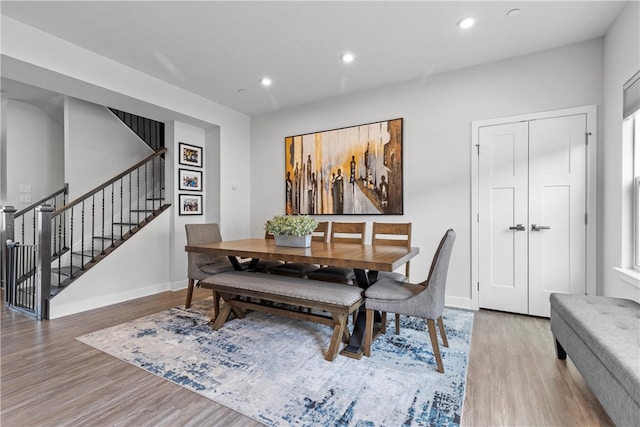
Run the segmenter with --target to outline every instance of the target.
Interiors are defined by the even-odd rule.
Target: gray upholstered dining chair
[[[365,238],[366,222],[331,222],[330,242],[350,243],[365,244]],[[351,268],[330,266],[326,266],[307,273],[307,278],[317,280],[341,283],[352,284],[355,280],[355,271]]]
[[[229,260],[223,256],[215,256],[192,252],[188,252],[188,287],[185,305],[185,308],[190,308],[194,286],[202,286],[206,287],[206,284],[201,284],[201,281],[212,275],[227,271],[230,271],[234,269]],[[204,223],[202,224],[185,224],[187,245],[212,243],[222,241],[218,224],[214,223]],[[213,290],[214,308],[214,319],[217,315],[219,310],[220,296]]]
[[[373,222],[372,227],[372,246],[381,245],[403,246],[409,248],[411,247],[411,233],[412,223],[399,223]],[[378,272],[378,280],[383,279],[390,279],[405,282],[409,280],[410,270],[410,261],[405,264],[404,274],[397,272]],[[400,315],[396,313],[395,318],[395,330],[396,334],[400,334]]]
[[[285,263],[282,265],[270,268],[269,273],[295,277],[306,278],[309,273],[320,268],[320,265],[313,264],[292,262],[290,263]],[[326,242],[328,234],[329,224],[328,220],[327,221],[319,222],[316,228],[312,233],[312,241]]]
[[[385,279],[379,280],[365,291],[366,324],[363,346],[365,355],[370,357],[373,338],[374,320],[374,310],[382,311],[382,327],[386,322],[386,313],[391,312],[426,319],[433,349],[439,372],[444,373],[444,369],[440,352],[435,325],[437,321],[444,347],[449,347],[442,318],[444,307],[446,281],[449,262],[455,238],[455,232],[450,228],[443,237],[437,249],[433,259],[427,280],[419,284]]]

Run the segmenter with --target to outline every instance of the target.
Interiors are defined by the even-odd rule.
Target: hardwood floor
[[[256,426],[260,424],[212,401],[80,343],[75,337],[184,303],[185,291],[164,293],[55,320],[39,322],[1,306],[1,329],[0,423],[3,427],[42,426]],[[475,317],[462,426],[608,426],[612,423],[571,362],[556,360],[548,320],[544,319],[480,310]],[[194,300],[208,297],[210,291],[195,289]]]

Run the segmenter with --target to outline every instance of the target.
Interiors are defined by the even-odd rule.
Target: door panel
[[[527,233],[528,216],[528,123],[523,122],[479,128],[480,153],[479,158],[479,212],[481,225],[479,229],[479,305],[484,308],[523,313],[527,313],[528,305],[527,267],[528,251]],[[510,230],[518,224],[522,224],[522,230]]]
[[[585,261],[586,227],[585,223],[586,203],[586,148],[585,143],[586,115],[569,116],[531,121],[529,127],[529,195],[530,199],[529,256],[530,269],[529,282],[529,313],[533,315],[549,317],[549,293],[554,292],[566,292],[584,294],[586,290]]]

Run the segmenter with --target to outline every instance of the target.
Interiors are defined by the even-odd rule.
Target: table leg
[[[340,353],[341,355],[357,359],[361,359],[363,355],[362,344],[364,336],[366,323],[365,314],[365,307],[363,304],[359,309],[355,322],[353,331],[348,344]],[[363,289],[366,289],[377,280],[378,271],[366,271],[362,269],[354,269],[358,286]],[[380,313],[376,311],[375,316],[376,320],[380,320]]]
[[[240,264],[236,256],[228,256],[228,258],[234,268],[234,270],[239,271],[243,271],[247,269],[248,268],[255,268],[255,266],[258,263],[259,259],[252,259],[252,260],[248,266],[244,264]]]

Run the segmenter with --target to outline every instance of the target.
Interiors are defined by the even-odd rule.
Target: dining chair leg
[[[213,310],[214,312],[212,320],[215,320],[220,312],[220,303],[221,299],[219,294],[214,290],[212,290],[213,298]]]
[[[438,372],[444,373],[444,368],[439,349],[438,338],[437,340],[436,322],[432,319],[427,319],[428,330],[431,340],[433,350],[436,360],[438,368]]]
[[[381,323],[380,334],[385,334],[386,332],[387,317],[387,313],[385,312],[381,312]]]
[[[395,332],[398,336],[400,333],[400,314],[396,313],[395,314]]]
[[[188,282],[188,286],[185,304],[185,308],[190,308],[191,304],[195,280],[193,279],[189,279]]]
[[[448,342],[446,333],[443,322],[442,316],[441,315],[438,319],[438,324],[444,347],[448,347]]]
[[[362,345],[363,349],[363,352],[366,357],[370,357],[373,337],[374,312],[374,310],[367,309],[365,316],[365,332],[363,341]]]

